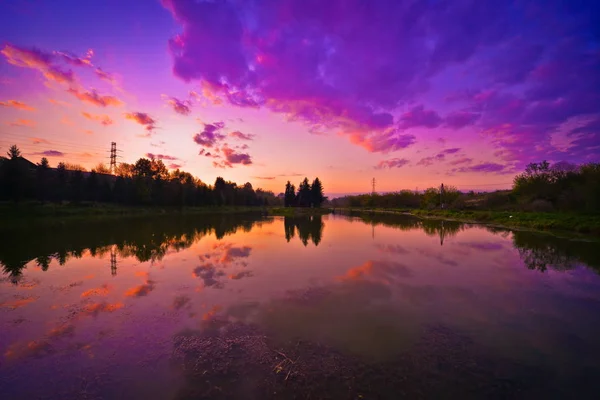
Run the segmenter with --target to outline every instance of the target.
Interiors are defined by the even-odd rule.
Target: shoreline
[[[310,208],[266,206],[214,206],[202,207],[118,206],[110,204],[92,203],[71,204],[37,203],[23,203],[19,204],[4,203],[0,205],[0,218],[3,228],[10,228],[26,226],[30,224],[56,224],[60,225],[73,221],[91,221],[124,218],[168,216],[238,214],[250,213],[271,216],[301,217],[306,216],[318,216],[330,214],[371,214],[371,213],[409,216],[416,218],[452,221],[474,224],[481,224],[511,229],[524,229],[545,232],[566,233],[592,237],[600,237],[600,214],[546,213],[507,211],[470,211],[376,208]]]
[[[446,210],[398,209],[338,208],[333,210],[334,214],[370,213],[402,215],[425,219],[453,221],[474,224],[480,224],[510,229],[523,229],[548,233],[565,233],[591,237],[600,237],[600,215],[561,213],[542,213],[507,211],[468,211]]]
[[[100,221],[118,218],[129,218],[175,216],[251,214],[261,214],[265,216],[284,216],[295,217],[330,214],[331,210],[327,208],[290,208],[266,206],[211,206],[201,207],[123,206],[99,203],[61,204],[48,203],[44,204],[34,203],[22,203],[18,204],[2,203],[0,207],[0,219],[2,223],[2,228],[8,229],[25,227],[31,224],[36,225],[61,225],[72,222]]]

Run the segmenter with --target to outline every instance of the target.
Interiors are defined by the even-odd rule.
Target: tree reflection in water
[[[17,283],[26,265],[33,260],[43,271],[47,271],[52,261],[56,260],[61,267],[71,258],[81,258],[87,249],[93,258],[111,254],[111,264],[115,257],[134,257],[140,262],[159,261],[170,251],[179,251],[189,247],[206,235],[213,234],[220,240],[227,235],[234,234],[239,229],[248,232],[254,226],[273,221],[256,214],[242,215],[212,215],[171,217],[135,218],[124,221],[100,221],[92,223],[73,223],[63,226],[29,228],[25,230],[13,231],[3,236],[3,242],[0,251],[0,262],[4,274],[8,275],[12,283]]]

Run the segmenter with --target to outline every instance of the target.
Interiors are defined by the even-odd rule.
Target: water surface
[[[0,392],[5,399],[125,398],[129,399],[212,398],[398,398],[399,393],[412,398],[492,397],[503,398],[591,398],[597,393],[600,362],[600,256],[597,242],[569,240],[546,235],[437,221],[423,221],[401,216],[264,217],[257,215],[139,219],[17,231],[4,235],[0,248],[1,279],[0,284]]]

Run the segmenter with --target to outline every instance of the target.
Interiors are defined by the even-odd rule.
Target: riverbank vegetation
[[[524,172],[515,177],[513,189],[491,192],[462,192],[451,186],[445,186],[438,188],[429,188],[421,192],[415,192],[406,190],[383,194],[368,194],[338,198],[331,201],[330,207],[339,208],[408,213],[423,217],[437,217],[498,224],[511,227],[522,227],[542,230],[555,229],[600,235],[600,164],[586,164],[578,166],[566,163],[551,164],[544,162],[529,164]]]
[[[272,192],[255,188],[248,182],[240,186],[221,177],[216,178],[214,185],[210,186],[189,173],[177,169],[169,171],[161,159],[140,158],[134,164],[120,163],[114,171],[114,175],[102,164],[88,172],[80,166],[62,162],[52,169],[45,157],[36,165],[22,157],[17,146],[12,146],[8,153],[8,158],[0,158],[0,200],[10,201],[16,203],[35,200],[43,204],[48,203],[60,204],[68,202],[72,204],[93,203],[113,204],[121,206],[160,207],[241,206],[280,206],[284,202]]]

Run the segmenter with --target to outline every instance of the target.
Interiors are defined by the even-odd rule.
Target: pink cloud
[[[69,103],[59,100],[54,99],[50,98],[52,99],[48,99],[51,104],[67,107],[69,107],[73,106]]]
[[[239,131],[234,131],[229,133],[229,136],[234,138],[242,140],[251,141],[254,139],[255,135],[251,134],[246,134]]]
[[[23,119],[19,119],[16,121],[8,123],[8,125],[18,127],[34,127],[36,126],[36,122],[31,120]]]
[[[81,112],[81,115],[87,119],[91,120],[92,121],[100,122],[103,126],[108,126],[114,123],[114,121],[107,115],[99,115],[91,114],[87,112]]]
[[[9,107],[15,108],[21,110],[33,111],[36,109],[26,104],[19,101],[13,100],[9,100],[5,102],[0,101],[0,106]]]
[[[91,92],[81,92],[76,89],[71,88],[67,91],[72,94],[80,100],[100,107],[114,106],[118,107],[124,104],[117,98],[113,96],[103,96],[98,94],[96,90],[92,90]]]

